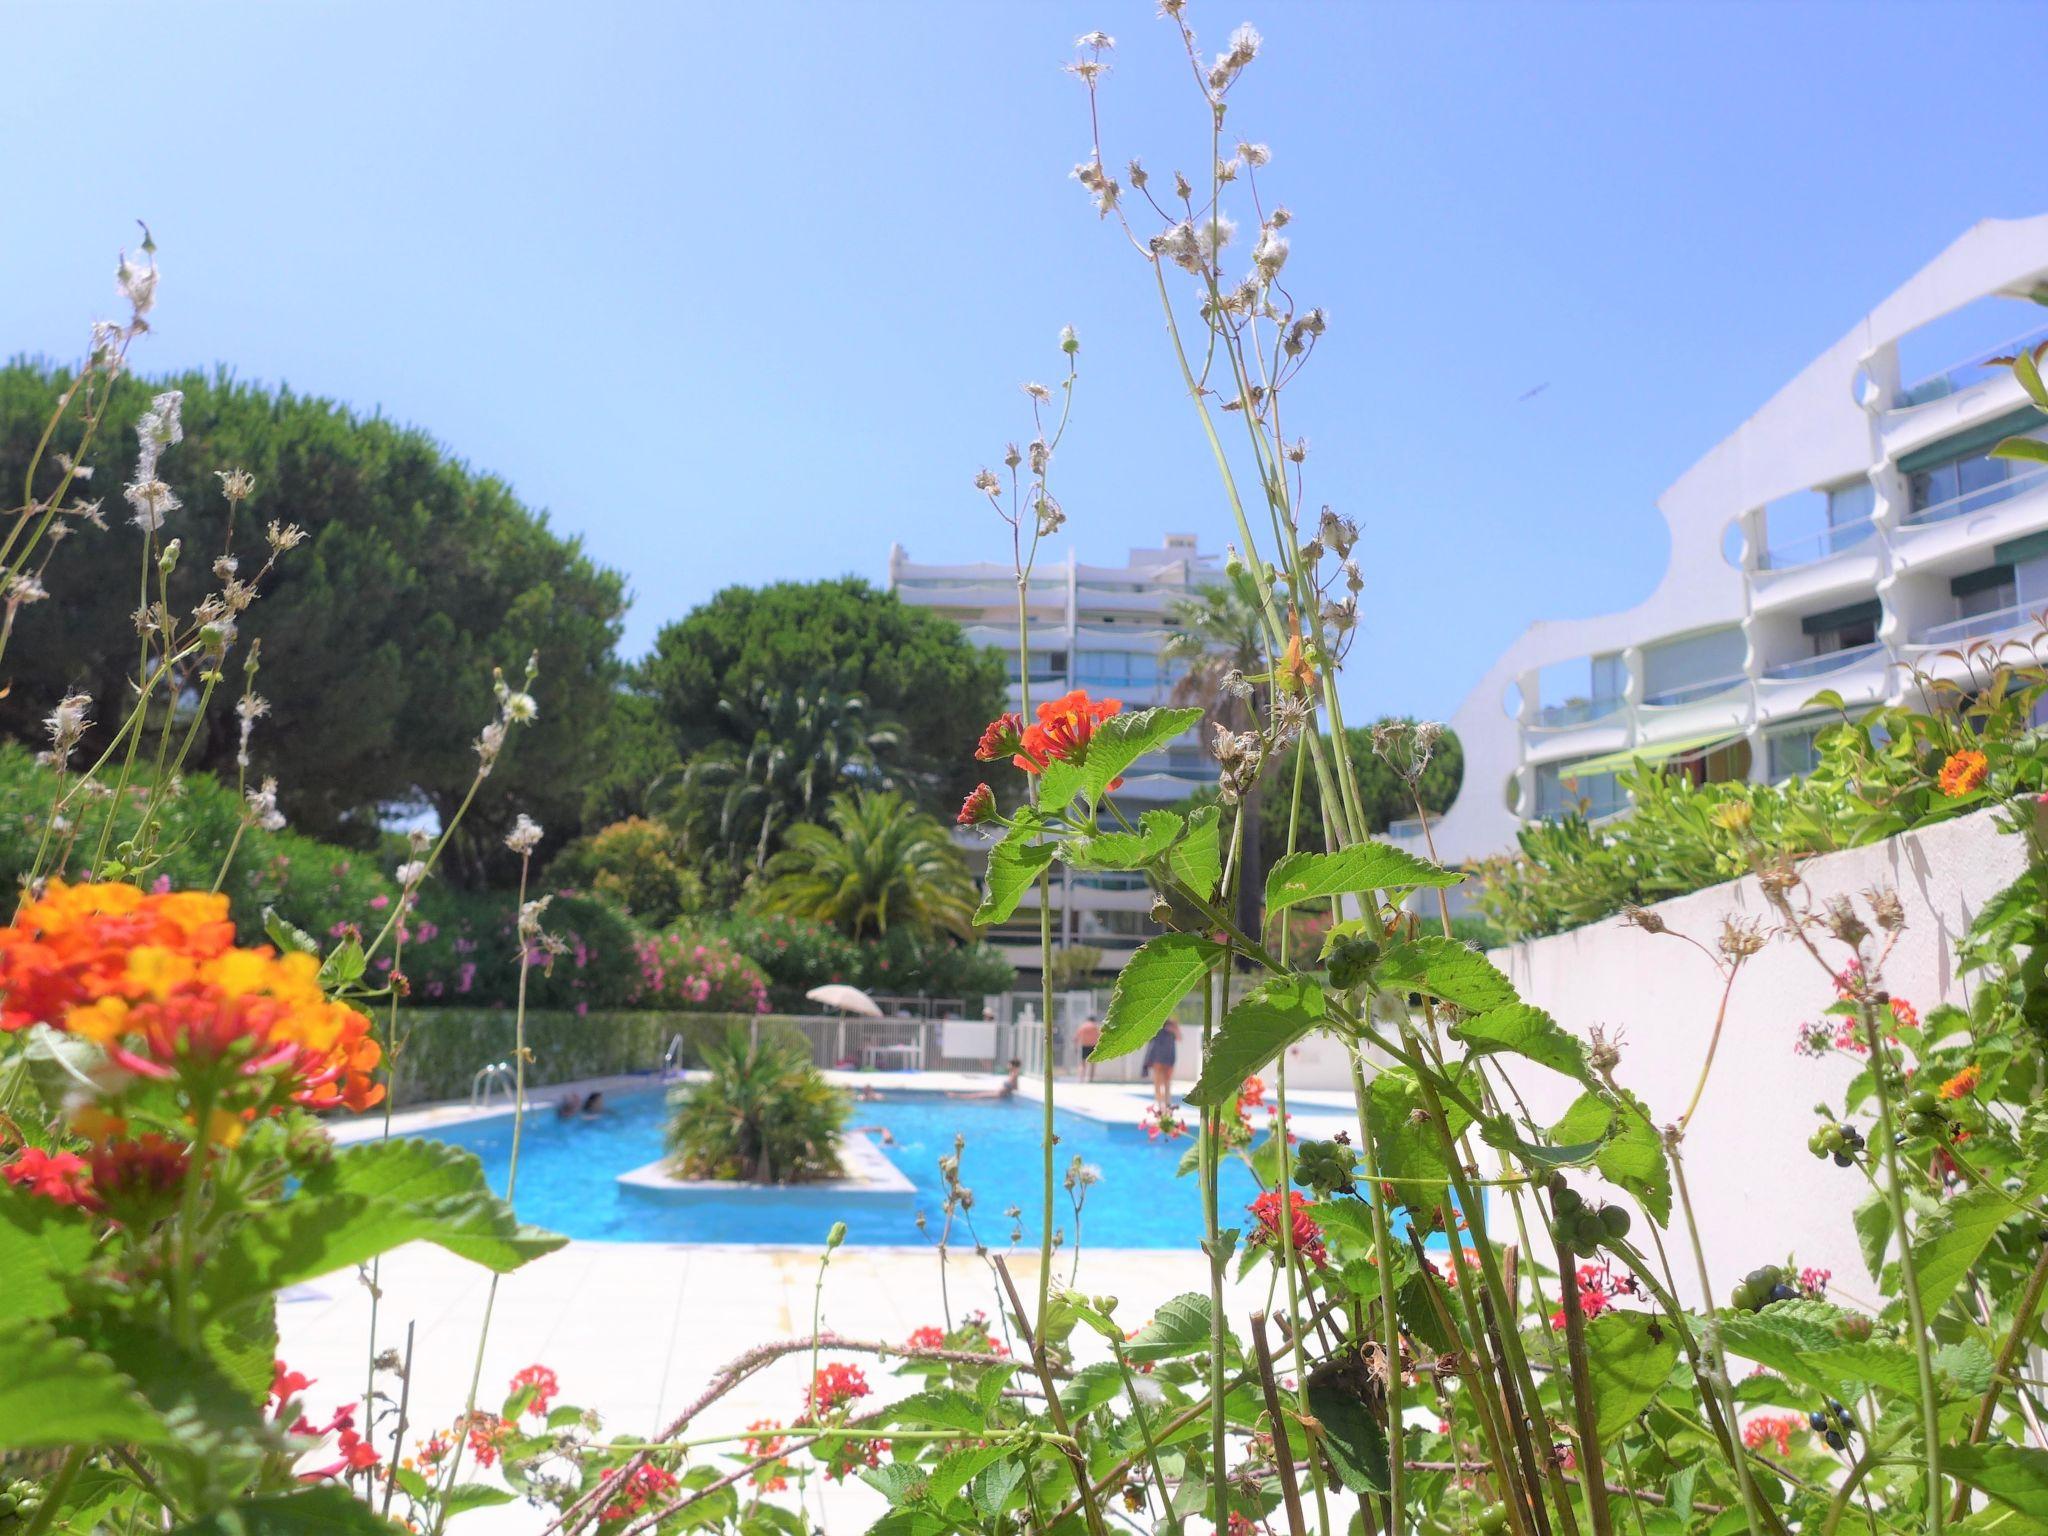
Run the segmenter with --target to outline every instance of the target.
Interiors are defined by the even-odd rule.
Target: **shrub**
[[[518,996],[517,896],[501,893],[469,893],[428,887],[422,894],[418,917],[404,925],[400,962],[411,983],[414,1004],[456,1003],[509,1009]],[[637,1005],[640,972],[635,950],[644,935],[630,917],[607,901],[571,891],[551,892],[542,927],[567,947],[549,963],[536,965],[528,979],[528,1006],[584,1011]],[[373,964],[388,975],[392,956],[380,956]]]
[[[639,1009],[576,1011],[529,1009],[525,1019],[529,1091],[575,1080],[653,1071],[661,1066],[669,1041],[682,1036],[684,1064],[701,1064],[705,1047],[719,1038],[738,1017]],[[462,1099],[468,1094],[474,1072],[483,1064],[511,1059],[515,1048],[516,1015],[510,1010],[450,1005],[401,1011],[396,1048],[389,1053],[389,1095],[393,1106]],[[380,1039],[386,1026],[380,1016],[375,1021]]]
[[[807,990],[826,983],[842,982],[880,993],[973,999],[1009,989],[1016,970],[987,943],[962,943],[943,935],[923,935],[896,930],[880,940],[859,944],[816,922],[779,914],[736,914],[727,918],[687,926],[724,938],[762,971],[769,984],[771,1001],[779,1008],[801,1010]]]
[[[679,928],[640,940],[634,951],[639,972],[631,1000],[641,1006],[719,1012],[768,1012],[769,1004],[767,981],[759,969],[725,940]]]
[[[548,867],[547,884],[583,888],[611,902],[644,924],[659,928],[702,906],[704,895],[702,880],[676,860],[673,836],[660,823],[637,817],[612,823],[589,837],[576,839],[564,847]]]
[[[734,1026],[722,1042],[706,1048],[707,1080],[677,1091],[670,1099],[675,1111],[667,1133],[677,1172],[685,1177],[791,1183],[835,1177],[841,1172],[837,1140],[850,1114],[850,1101],[813,1066],[807,1043],[788,1037],[751,1038],[746,1031]]]

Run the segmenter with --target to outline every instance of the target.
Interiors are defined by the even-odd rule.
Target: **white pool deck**
[[[721,1366],[752,1345],[809,1333],[819,1248],[576,1241],[500,1280],[484,1354],[479,1406],[495,1409],[513,1372],[538,1362],[557,1371],[564,1401],[596,1409],[614,1434],[652,1435],[699,1393]],[[454,1419],[466,1399],[491,1276],[428,1244],[414,1244],[383,1258],[376,1348],[402,1349],[413,1325],[413,1423],[431,1428]],[[846,1337],[901,1343],[915,1328],[941,1322],[939,1259],[931,1248],[848,1247],[833,1254],[823,1292],[823,1327]],[[307,1403],[315,1417],[363,1392],[372,1299],[363,1278],[351,1270],[293,1289],[280,1304],[280,1357],[316,1380]],[[1077,1284],[1087,1292],[1119,1297],[1118,1319],[1135,1329],[1169,1296],[1206,1286],[1206,1268],[1197,1251],[1083,1247]],[[697,1435],[740,1429],[761,1418],[794,1419],[808,1370],[807,1355],[777,1361],[732,1392],[691,1427]],[[1060,1082],[1058,1108],[1104,1120],[1133,1121],[1150,1094],[1135,1085]],[[812,1480],[805,1501],[833,1532],[862,1530],[883,1507],[871,1489]],[[998,1316],[994,1276],[969,1249],[949,1255],[948,1279],[955,1316],[976,1309]],[[994,1081],[986,1075],[927,1072],[830,1074],[846,1084],[926,1091],[984,1091]],[[1296,1134],[1321,1137],[1355,1125],[1345,1095],[1289,1095]],[[464,1516],[460,1529],[478,1533],[537,1531],[546,1523],[539,1511],[517,1503]],[[472,1117],[466,1105],[396,1112],[391,1129],[411,1133]],[[879,1400],[907,1392],[873,1356],[826,1355],[861,1365]],[[1267,1302],[1264,1283],[1232,1292],[1229,1308],[1237,1322]],[[1036,1249],[1006,1260],[1027,1297],[1036,1290]],[[338,1141],[381,1135],[381,1116],[335,1126]],[[657,1085],[642,1076],[575,1086],[624,1093]],[[531,1092],[529,1114],[552,1114],[563,1086]],[[1061,1251],[1054,1272],[1065,1282],[1072,1256]],[[1021,1092],[1036,1101],[1039,1086],[1027,1078]]]

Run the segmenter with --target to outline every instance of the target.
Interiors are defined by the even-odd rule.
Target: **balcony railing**
[[[1909,513],[1904,520],[1907,525],[1920,526],[1947,520],[1970,513],[2039,488],[2048,481],[2048,465],[2022,471],[1994,484],[1983,486]]]
[[[1712,697],[1742,684],[1746,679],[1745,674],[1737,673],[1691,683],[1645,695],[1643,702],[1645,706],[1666,707],[1681,705]]]
[[[1385,834],[1388,839],[1396,841],[1418,840],[1424,837],[1425,824],[1421,817],[1406,817],[1389,821]]]
[[[1954,364],[1903,389],[1898,400],[1898,408],[1915,406],[1946,397],[2007,372],[2006,365],[1990,363],[1992,357],[2013,355],[2022,347],[2048,338],[2048,326],[2041,326],[1996,345],[1976,352],[1969,358]]]
[[[1824,675],[1848,666],[1881,650],[1880,643],[1872,642],[1768,667],[1763,671],[1766,678],[1774,680],[1793,680]]]
[[[1576,699],[1540,707],[1535,713],[1533,724],[1536,728],[1551,729],[1583,724],[1602,719],[1619,711],[1623,701],[1618,698],[1588,700]]]
[[[1917,636],[1919,644],[1947,645],[1989,638],[2015,630],[2039,627],[2041,605],[2015,604],[2004,608],[1930,627]]]
[[[1760,570],[1783,570],[1814,564],[1864,544],[1875,531],[1873,516],[1867,515],[1851,521],[1831,526],[1819,533],[1768,545],[1760,564]]]

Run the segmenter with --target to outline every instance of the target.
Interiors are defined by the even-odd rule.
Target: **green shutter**
[[[1902,456],[1896,464],[1901,473],[1910,474],[1982,454],[2007,437],[2028,433],[2048,424],[2048,415],[2029,405],[1995,420],[1942,439]]]
[[[2010,564],[1996,564],[1989,567],[1954,577],[1949,583],[1951,595],[1959,597],[2007,585],[2014,580],[2014,570]]]
[[[1880,600],[1870,599],[1839,608],[1806,616],[1801,620],[1802,633],[1814,635],[1835,630],[1864,620],[1875,621],[1881,619],[1882,609]]]
[[[2048,529],[1999,544],[1994,547],[1993,559],[2005,565],[2016,566],[2048,555]]]

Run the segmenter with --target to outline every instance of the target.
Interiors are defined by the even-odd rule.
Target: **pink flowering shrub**
[[[678,928],[642,940],[634,947],[640,976],[629,1000],[636,1005],[683,1010],[765,1013],[769,1011],[768,983],[761,970],[725,940]]]

